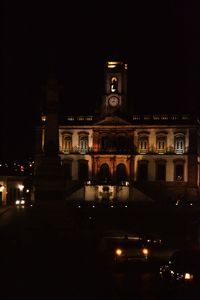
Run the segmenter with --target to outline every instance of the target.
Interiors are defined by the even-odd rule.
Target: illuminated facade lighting
[[[107,63],[107,67],[110,68],[117,68],[115,67],[119,66],[123,65],[123,62],[115,61],[108,61]],[[125,69],[127,69],[127,64],[125,64]]]
[[[41,118],[44,123],[46,120],[46,116],[44,115],[43,114]]]

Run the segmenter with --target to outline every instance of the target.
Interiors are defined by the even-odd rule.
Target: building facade
[[[58,150],[65,181],[67,186],[77,183],[101,188],[100,192],[102,196],[104,185],[109,184],[109,191],[110,199],[114,200],[117,196],[116,191],[121,186],[129,186],[129,191],[125,197],[129,200],[134,200],[134,196],[139,192],[157,201],[172,201],[181,198],[199,200],[200,171],[199,166],[199,121],[197,117],[189,115],[167,114],[137,115],[129,111],[127,101],[127,64],[119,61],[108,61],[105,67],[105,74],[104,91],[99,112],[93,115],[69,115],[58,117],[56,110],[49,109],[42,117],[41,124],[37,127],[36,164],[36,174],[45,150],[45,139],[58,141]],[[50,129],[47,138],[47,122]],[[58,130],[58,137],[55,132],[56,125]]]

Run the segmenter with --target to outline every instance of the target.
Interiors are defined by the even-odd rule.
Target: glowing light
[[[193,280],[193,274],[187,273],[185,273],[184,276],[185,280]]]
[[[24,185],[20,184],[19,183],[18,187],[21,192],[24,188]]]
[[[145,248],[142,250],[143,254],[147,256],[149,252],[147,248]]]
[[[110,68],[117,68],[115,67],[124,65],[124,69],[127,70],[128,68],[128,64],[127,63],[123,64],[123,62],[117,61],[108,61],[107,63],[107,67]]]
[[[6,188],[2,185],[0,185],[0,192],[4,192],[2,191]]]
[[[117,256],[121,256],[122,254],[122,250],[118,248],[118,250],[117,248],[115,252]]]

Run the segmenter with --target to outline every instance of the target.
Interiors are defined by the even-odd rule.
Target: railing
[[[179,155],[188,153],[188,147],[184,147],[183,149],[179,149],[172,147],[168,147],[164,149],[160,149],[152,148],[143,149],[132,147],[116,148],[118,147],[101,148],[95,147],[81,148],[77,146],[76,146],[69,149],[61,150],[60,153],[67,154],[83,154],[81,155],[88,154],[96,153],[107,154],[111,153],[114,154],[163,154],[177,154]]]
[[[182,148],[184,149],[178,149],[174,147],[167,147],[163,149],[158,149],[154,148],[144,149],[136,148],[136,152],[139,154],[177,154],[181,155],[179,154],[184,154],[188,153],[188,149],[190,148],[186,147]]]
[[[120,149],[116,147],[102,148],[100,149],[96,147],[90,147],[82,149],[83,148],[77,147],[71,147],[73,148],[63,150],[63,152],[61,149],[60,153],[67,154],[83,154],[100,153],[113,153],[122,154],[133,153],[134,151],[134,149],[132,148],[126,148]]]

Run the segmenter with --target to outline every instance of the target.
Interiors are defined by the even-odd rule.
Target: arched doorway
[[[110,172],[108,164],[104,163],[105,164],[102,164],[100,168],[99,177],[100,181],[106,181],[110,180]]]
[[[116,178],[117,182],[123,181],[127,180],[127,176],[126,167],[125,165],[121,163],[122,164],[118,164],[116,170]]]

